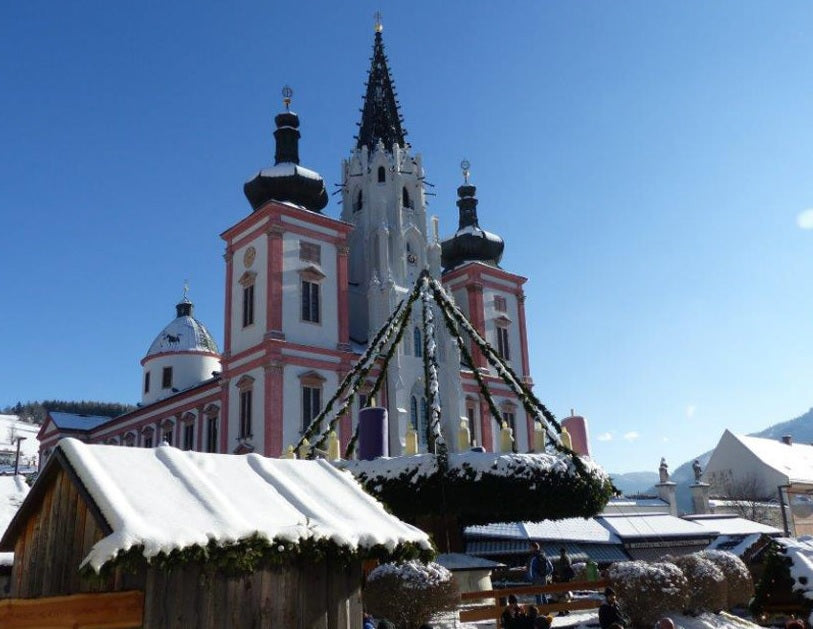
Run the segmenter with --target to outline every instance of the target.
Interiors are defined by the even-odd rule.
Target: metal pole
[[[778,486],[779,500],[783,523],[785,535],[787,537],[791,536],[790,535],[789,525],[784,502],[783,495],[782,491],[783,487],[789,487],[787,486],[782,486]]]
[[[15,477],[18,473],[21,441],[26,439],[26,437],[17,437],[17,443],[15,463],[14,473]]]

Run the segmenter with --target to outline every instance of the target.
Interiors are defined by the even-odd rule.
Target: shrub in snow
[[[612,563],[608,571],[610,581],[618,596],[619,605],[624,613],[629,617],[633,625],[651,627],[657,620],[671,612],[683,610],[686,602],[687,581],[683,573],[675,564],[666,562],[649,563],[642,561]]]
[[[711,561],[721,570],[726,581],[727,596],[726,609],[742,606],[747,606],[754,593],[754,583],[750,572],[744,562],[738,557],[732,553],[718,550],[708,550],[697,553],[702,557]]]
[[[697,615],[703,612],[717,612],[727,607],[727,586],[725,578],[720,568],[709,559],[696,553],[692,554],[674,557],[669,556],[661,559],[673,563],[681,569],[688,582],[687,594],[688,596],[685,610],[692,615]]]
[[[364,607],[375,617],[392,621],[400,629],[415,629],[427,622],[437,613],[455,609],[459,600],[459,591],[450,571],[436,563],[431,562],[426,564],[416,561],[401,563],[391,563],[380,565],[369,574],[363,593]]]

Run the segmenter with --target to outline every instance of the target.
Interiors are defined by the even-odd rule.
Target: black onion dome
[[[405,144],[406,131],[402,126],[403,122],[385,54],[382,36],[380,30],[375,33],[374,50],[367,82],[366,91],[357,141],[357,149],[366,145],[371,151],[380,140],[388,152],[395,143],[403,148]]]
[[[270,200],[287,201],[304,207],[309,210],[320,211],[327,205],[328,197],[322,177],[317,173],[299,165],[298,141],[300,137],[298,116],[294,112],[286,111],[275,116],[276,129],[274,135],[276,142],[275,165],[260,172],[244,185],[244,192],[254,211]]]
[[[504,241],[500,236],[486,231],[480,228],[477,215],[477,200],[475,196],[476,187],[466,183],[458,188],[459,227],[455,235],[441,242],[441,262],[444,272],[448,271],[466,262],[478,261],[493,265],[498,266],[504,251]]]

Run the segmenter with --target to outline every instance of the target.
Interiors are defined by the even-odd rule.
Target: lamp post
[[[20,452],[20,447],[21,441],[27,439],[27,437],[21,436],[16,437],[17,444],[14,473],[15,477],[18,473],[19,462]]]

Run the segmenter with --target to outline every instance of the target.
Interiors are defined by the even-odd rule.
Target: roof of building
[[[787,444],[779,440],[740,435],[725,431],[739,441],[759,459],[766,465],[774,469],[788,478],[788,482],[809,483],[813,484],[813,445],[795,443]]]
[[[89,431],[111,420],[111,417],[53,411],[48,413],[55,426],[61,430],[84,431]]]
[[[381,32],[379,29],[375,35],[373,54],[367,82],[359,133],[357,137],[357,148],[367,146],[371,151],[380,140],[386,150],[391,150],[394,143],[404,148],[406,131],[402,126],[402,120],[385,52]]]
[[[546,520],[538,522],[499,523],[470,526],[465,529],[466,538],[515,539],[524,540],[526,552],[529,541],[564,541],[568,540],[580,542],[605,543],[611,544],[620,542],[619,538],[594,519],[573,518],[558,520]]]
[[[564,547],[573,562],[579,562],[591,559],[600,564],[607,564],[619,561],[626,561],[630,559],[620,542],[615,544],[564,541],[540,542],[540,547],[547,556],[552,558],[558,556],[560,548]],[[529,551],[528,541],[515,539],[485,539],[475,538],[466,540],[466,552],[477,556],[493,556],[528,555]]]
[[[108,534],[95,545],[83,563],[97,571],[120,552],[141,547],[146,558],[190,547],[233,542],[257,536],[281,545],[282,552],[304,540],[327,541],[356,553],[381,546],[392,552],[403,543],[430,549],[428,535],[385,511],[381,504],[362,490],[350,474],[341,472],[325,461],[270,459],[255,454],[241,455],[211,454],[179,450],[165,444],[151,449],[85,444],[75,439],[63,439],[0,543],[0,548],[12,548],[15,540],[44,491],[37,488],[55,475],[49,472],[54,465],[69,465],[106,522]]]
[[[151,345],[144,359],[158,354],[167,353],[181,353],[196,352],[214,354],[219,354],[218,349],[214,339],[204,324],[193,317],[193,304],[185,298],[176,307],[176,317],[160,332]]]
[[[656,513],[614,515],[606,514],[598,517],[597,520],[624,541],[632,539],[641,538],[713,537],[717,534],[710,529],[697,524],[668,514]]]
[[[437,556],[434,561],[449,570],[456,571],[483,570],[490,570],[495,568],[504,566],[505,564],[464,553],[444,553]]]
[[[742,558],[746,553],[765,537],[761,534],[753,534],[749,535],[721,535],[711,542],[706,550],[719,550],[729,552]]]
[[[782,533],[780,529],[744,518],[739,517],[735,514],[698,514],[684,516],[684,520],[688,520],[707,528],[711,531],[723,535],[731,535],[740,536],[758,534],[778,535]]]

